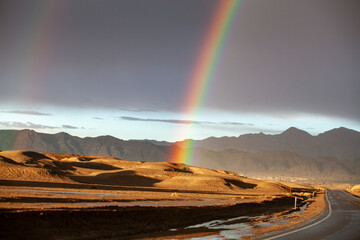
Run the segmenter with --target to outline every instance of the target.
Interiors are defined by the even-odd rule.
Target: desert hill
[[[349,188],[349,192],[356,196],[360,197],[360,184],[353,186],[350,190]]]
[[[233,172],[196,167],[180,164],[164,162],[146,162],[121,160],[111,157],[91,156],[67,154],[43,153],[28,151],[0,151],[0,180],[17,181],[51,182],[68,183],[81,183],[107,185],[160,188],[161,189],[205,191],[229,191],[266,192],[268,191],[282,193],[288,192],[288,187],[277,183],[261,181],[247,178]]]

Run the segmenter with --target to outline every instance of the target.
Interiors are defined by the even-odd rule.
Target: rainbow
[[[54,32],[58,24],[58,16],[60,15],[64,5],[60,2],[48,1],[41,1],[33,5],[32,13],[25,20],[24,17],[19,15],[18,18],[27,23],[23,30],[24,34],[23,45],[23,49],[21,49],[23,56],[20,69],[18,72],[19,84],[19,98],[23,100],[22,104],[31,104],[31,102],[35,100],[39,90],[44,80],[46,79],[50,65],[51,54],[56,50],[54,42],[56,40]]]
[[[218,6],[216,6],[216,10],[209,26],[209,29],[204,39],[204,42],[198,55],[193,73],[192,73],[189,81],[188,92],[184,104],[185,114],[186,118],[191,119],[195,117],[203,105],[210,85],[213,79],[214,74],[219,61],[221,52],[223,48],[230,30],[242,1],[240,0],[218,0]],[[170,151],[169,162],[180,163],[191,164],[193,153],[193,140],[186,140],[179,146],[174,145]],[[191,124],[186,124],[180,131],[179,138],[184,139],[189,136],[193,128]]]

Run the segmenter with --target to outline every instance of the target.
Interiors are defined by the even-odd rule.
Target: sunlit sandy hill
[[[98,185],[126,186],[147,187],[164,189],[206,191],[259,192],[263,193],[268,192],[272,194],[288,193],[288,187],[281,184],[250,179],[229,171],[215,170],[165,162],[147,162],[127,161],[109,157],[89,156],[65,154],[45,153],[40,153],[28,151],[2,151],[0,154],[0,178],[4,180],[17,181],[49,182],[66,183],[82,183]]]

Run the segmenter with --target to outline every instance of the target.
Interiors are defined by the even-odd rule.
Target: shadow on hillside
[[[9,158],[2,156],[0,156],[0,161],[5,162],[10,164],[19,165],[23,165],[19,163],[18,163],[15,161]]]
[[[75,181],[80,183],[93,184],[102,184],[106,185],[125,186],[149,187],[153,187],[155,183],[160,182],[160,180],[148,177],[140,176],[142,175],[138,175],[133,171],[128,171],[122,171],[110,173],[102,173],[95,176],[70,176],[68,177]]]
[[[246,183],[238,180],[226,179],[226,182],[230,183],[236,186],[244,189],[253,188],[257,186],[256,184]]]
[[[46,159],[50,159],[50,158],[40,153],[35,152],[31,151],[24,151],[23,154],[25,156],[31,158],[31,162],[35,162],[39,160]]]
[[[90,169],[101,170],[119,170],[122,168],[117,167],[107,164],[103,163],[91,162],[56,162],[54,163],[63,169],[75,170],[75,168],[74,167]]]

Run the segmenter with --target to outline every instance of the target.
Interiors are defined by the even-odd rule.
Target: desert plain
[[[253,239],[260,238],[271,232],[295,226],[315,217],[321,217],[326,206],[324,198],[324,188],[309,184],[292,183],[251,179],[231,171],[209,169],[167,162],[146,162],[121,160],[111,157],[77,155],[71,154],[44,153],[28,151],[0,151],[0,239],[185,239],[200,238],[208,239],[215,235],[222,239]],[[235,235],[229,227],[241,229]],[[296,209],[294,205],[295,196],[297,203]]]

